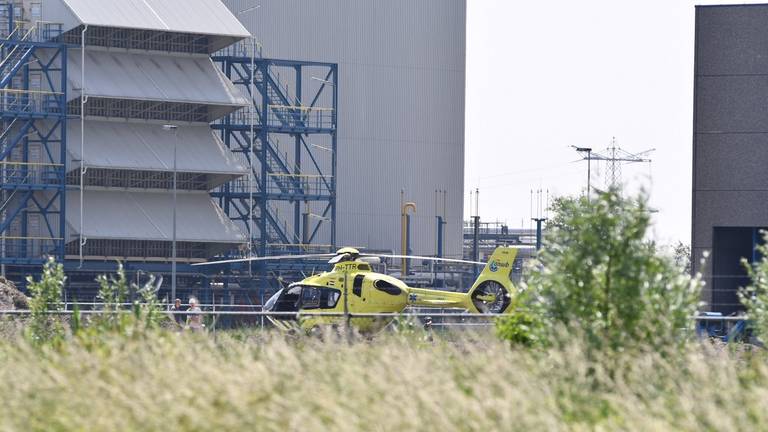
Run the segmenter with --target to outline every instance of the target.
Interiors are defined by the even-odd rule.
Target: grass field
[[[21,339],[0,341],[0,431],[83,431],[342,430],[346,431],[553,430],[768,430],[768,368],[763,353],[734,353],[705,344],[693,346],[670,362],[654,352],[592,359],[576,345],[549,351],[514,350],[490,334],[468,333],[428,343],[421,335],[384,335],[372,340],[358,338],[352,342],[334,337],[286,339],[282,334],[219,334],[215,339],[210,335],[161,333],[108,339],[98,344],[71,342],[59,350],[33,348]]]

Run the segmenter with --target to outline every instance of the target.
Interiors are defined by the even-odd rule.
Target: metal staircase
[[[221,132],[223,142],[233,152],[242,153],[252,168],[253,185],[246,177],[220,187],[212,194],[229,216],[247,228],[253,226],[251,251],[256,255],[302,253],[308,250],[331,250],[335,245],[336,171],[336,130],[337,64],[281,60],[263,58],[259,48],[254,58],[250,42],[228,48],[214,55],[213,60],[219,64],[227,77],[252,101],[252,106],[215,123],[212,127]],[[321,74],[327,84],[309,86],[307,74],[311,71]],[[328,148],[309,145],[312,136],[323,136]],[[260,269],[261,276],[276,270],[278,265],[266,264]],[[253,141],[253,158],[251,162],[251,141]],[[302,100],[312,100],[308,106]]]
[[[23,22],[18,3],[0,2],[0,20],[4,28],[0,29],[0,119],[3,126],[0,136],[0,263],[5,273],[29,274],[29,267],[37,270],[49,255],[62,260],[64,255],[65,224],[64,219],[66,144],[66,46],[55,41],[61,34],[61,24]]]

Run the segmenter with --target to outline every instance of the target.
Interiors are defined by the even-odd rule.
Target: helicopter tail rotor
[[[481,313],[504,313],[509,309],[514,293],[514,288],[510,278],[518,249],[509,247],[498,247],[493,253],[478,278],[473,285],[469,292],[470,299],[475,309]]]

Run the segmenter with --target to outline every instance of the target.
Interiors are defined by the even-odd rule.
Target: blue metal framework
[[[226,76],[246,94],[250,95],[253,102],[252,108],[241,110],[212,125],[221,132],[224,143],[233,152],[242,154],[253,168],[253,186],[247,178],[233,181],[213,193],[226,213],[249,230],[249,221],[253,214],[252,250],[258,256],[334,249],[336,240],[336,190],[338,66],[332,63],[269,59],[258,57],[252,58],[245,44],[238,44],[213,57],[220,65]],[[262,268],[261,272],[292,270],[297,266],[273,263]],[[289,205],[292,209],[291,221],[282,220],[277,210]],[[283,153],[279,148],[280,137],[292,143],[291,154]],[[313,201],[322,208],[321,214],[311,215],[307,208]],[[318,244],[319,233],[323,225],[327,226],[326,244]],[[317,136],[325,136],[329,147],[317,146],[312,140]],[[289,84],[284,84],[280,77],[280,72],[288,75]]]
[[[49,255],[63,262],[65,241],[66,150],[67,98],[67,46],[56,41],[61,34],[61,25],[23,22],[19,20],[19,6],[1,2],[0,7],[0,81],[0,115],[3,126],[0,135],[0,263],[4,266],[39,267]]]
[[[227,77],[253,99],[253,109],[244,109],[216,122],[212,127],[219,131],[228,148],[253,167],[253,184],[247,178],[231,182],[211,193],[230,218],[253,230],[250,236],[253,254],[262,255],[334,250],[336,241],[336,191],[338,66],[331,63],[252,58],[241,43],[213,56]],[[68,276],[68,295],[90,299],[95,293],[94,275],[116,270],[116,263],[88,261],[84,266],[66,258],[67,118],[78,113],[67,107],[67,42],[59,24],[32,24],[18,20],[17,5],[0,1],[0,120],[3,124],[0,141],[0,263],[14,281],[23,283],[25,275],[39,273],[45,260],[51,256],[64,263]],[[212,300],[211,281],[224,284],[220,293],[240,292],[248,302],[258,303],[250,296],[259,292],[263,303],[266,288],[276,275],[294,274],[326,266],[320,262],[284,263],[254,266],[241,266],[213,269],[219,274],[206,276],[187,264],[179,266],[180,278],[186,278],[186,292],[200,296],[203,301]],[[168,273],[169,263],[125,262],[125,270],[137,280],[149,273]],[[287,86],[280,77],[288,71]]]

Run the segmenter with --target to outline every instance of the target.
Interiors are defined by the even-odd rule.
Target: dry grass
[[[118,339],[90,349],[71,343],[64,352],[40,351],[22,342],[0,342],[0,431],[104,431],[321,430],[378,431],[413,430],[437,431],[460,430],[767,430],[768,368],[763,354],[752,356],[697,346],[671,363],[652,353],[615,359],[609,364],[616,373],[611,379],[598,362],[590,362],[577,346],[543,353],[516,351],[488,336],[467,337],[460,341],[428,343],[417,337],[390,336],[348,343],[334,338],[287,340],[281,335],[241,338],[167,334]]]

